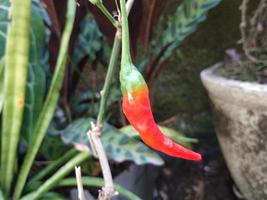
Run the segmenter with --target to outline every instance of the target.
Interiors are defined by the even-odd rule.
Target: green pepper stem
[[[117,60],[119,53],[121,45],[121,41],[119,37],[117,32],[114,41],[111,55],[107,73],[106,76],[104,84],[103,89],[101,92],[101,96],[100,105],[99,111],[97,119],[97,126],[98,126],[102,127],[104,114],[105,114],[106,106],[107,101],[110,88],[112,82],[112,78],[114,73],[116,64],[117,64]]]
[[[121,60],[122,66],[126,66],[125,64],[133,63],[132,62],[131,56],[130,52],[129,37],[129,32],[128,21],[126,7],[125,0],[120,0],[121,14],[122,32],[122,56]],[[130,66],[129,64],[128,66]]]
[[[101,1],[98,1],[96,4],[96,5],[100,10],[107,18],[112,24],[116,29],[117,27],[117,22],[107,9]]]

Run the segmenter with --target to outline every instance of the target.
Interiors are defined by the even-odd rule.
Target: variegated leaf
[[[162,165],[164,162],[158,154],[151,150],[141,142],[133,138],[129,137],[118,129],[110,125],[105,124],[103,128],[101,139],[108,157],[118,162],[128,161],[132,161],[138,164],[148,164],[148,163],[156,165]],[[90,118],[80,118],[75,121],[68,126],[65,130],[61,131],[61,135],[64,143],[69,144],[73,144],[77,149],[82,150],[91,151],[89,142],[86,134],[91,128],[91,123],[94,123],[94,120]]]

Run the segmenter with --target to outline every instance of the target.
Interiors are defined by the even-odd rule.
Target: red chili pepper
[[[123,111],[131,125],[137,130],[145,144],[156,150],[160,151],[168,155],[185,159],[192,160],[201,160],[201,155],[183,147],[164,135],[160,130],[157,125],[153,117],[151,109],[149,95],[149,91],[144,79],[140,72],[136,68],[132,63],[130,55],[129,44],[129,40],[128,25],[125,4],[125,0],[120,0],[121,9],[122,17],[122,55],[120,76],[121,88],[123,95]]]
[[[182,158],[190,160],[201,160],[201,155],[185,148],[177,144],[162,133],[155,122],[153,116],[151,109],[149,97],[149,92],[146,84],[141,87],[133,91],[124,93],[123,98],[123,111],[131,125],[137,130],[141,138],[146,144],[152,148],[167,154],[171,156]]]

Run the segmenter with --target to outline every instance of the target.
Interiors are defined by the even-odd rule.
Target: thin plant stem
[[[43,194],[48,191],[52,188],[61,180],[67,175],[71,172],[72,172],[74,167],[85,161],[85,160],[89,158],[89,156],[88,152],[81,152],[76,156],[64,165],[52,176],[39,187],[35,193],[35,198],[33,199],[38,199]]]
[[[242,43],[242,47],[244,52],[248,59],[255,63],[260,63],[260,60],[259,60],[251,54],[247,45],[248,40],[247,35],[247,13],[249,0],[243,0],[241,4],[239,10],[240,8],[241,14],[241,22],[239,26],[241,35],[241,39],[240,42]]]
[[[250,0],[243,0],[239,8],[241,12],[241,22],[239,26],[241,35],[241,39],[240,42],[241,42],[243,46],[242,45],[244,52],[248,51],[246,49],[246,41],[247,37],[246,32],[247,20],[246,16],[247,10],[247,5],[249,1]]]
[[[130,63],[132,63],[131,55],[130,51],[129,36],[128,19],[128,15],[127,13],[125,0],[120,0],[121,14],[122,32],[122,54],[121,61],[123,62],[122,65]]]
[[[105,113],[105,109],[109,91],[112,80],[113,75],[121,46],[121,31],[120,27],[122,26],[117,26],[117,30],[114,41],[110,60],[106,77],[103,89],[101,92],[101,96],[100,107],[97,119],[96,126],[93,126],[91,131],[90,129],[87,134],[92,148],[99,160],[105,183],[103,188],[102,189],[99,194],[99,199],[102,200],[108,200],[112,198],[116,193],[114,189],[114,186],[111,172],[106,154],[100,138],[101,133],[103,124],[103,118]],[[131,9],[133,3],[134,2],[130,1],[130,6],[129,4],[128,8]]]
[[[77,183],[78,197],[79,200],[85,200],[85,196],[83,186],[81,174],[81,168],[79,167],[75,167],[76,181]]]
[[[117,22],[111,14],[107,9],[103,3],[102,4],[102,0],[89,0],[89,2],[98,7],[100,10],[107,18],[116,29],[118,24]]]
[[[35,191],[23,197],[22,199],[27,199],[27,197],[31,197],[28,199],[34,200],[39,198],[46,192],[53,188],[66,176],[71,172],[73,171],[73,169],[75,166],[80,164],[90,157],[89,156],[88,152],[80,152],[80,153],[70,160],[64,165],[53,175],[48,179]]]
[[[95,177],[83,177],[82,180],[84,186],[88,186],[101,187],[105,184],[105,181],[103,179]],[[127,190],[123,187],[117,184],[114,185],[114,186],[116,190],[117,191],[123,196],[130,200],[142,200],[138,196],[131,192]],[[68,178],[63,180],[57,185],[60,187],[71,187],[76,185],[76,180],[73,178]]]
[[[117,33],[116,34],[114,41],[111,55],[107,73],[106,76],[103,88],[101,92],[101,96],[100,105],[99,111],[97,119],[97,126],[102,127],[103,119],[105,113],[107,100],[108,98],[110,87],[115,69],[115,67],[117,63],[119,53],[121,46],[121,41]]]
[[[112,24],[116,29],[118,24],[117,22],[107,9],[101,1],[98,1],[98,3],[96,5],[101,11],[108,19]]]
[[[68,152],[58,159],[54,161],[50,164],[48,165],[33,177],[27,185],[31,185],[31,183],[42,180],[45,177],[49,175],[55,171],[58,168],[64,164],[78,153],[77,152],[75,149],[72,149],[68,151]]]
[[[66,23],[62,37],[60,47],[59,54],[55,70],[50,88],[45,102],[42,110],[37,120],[37,122],[34,128],[33,134],[33,138],[29,146],[21,168],[19,174],[16,184],[13,199],[15,200],[19,199],[24,187],[29,173],[34,160],[40,147],[48,128],[58,101],[60,93],[60,90],[62,86],[65,68],[68,50],[69,41],[73,26],[75,17],[76,9],[76,0],[68,0],[68,8],[66,16]]]
[[[92,147],[94,153],[99,159],[100,164],[105,182],[105,186],[102,189],[99,194],[99,199],[111,199],[111,198],[115,193],[114,189],[112,176],[107,157],[105,153],[105,151],[100,138],[101,133],[103,124],[103,118],[105,113],[105,109],[112,79],[117,61],[120,49],[121,44],[119,34],[116,33],[116,35],[114,41],[110,60],[106,77],[103,89],[101,93],[100,107],[97,119],[96,126],[91,128],[93,130],[89,130],[87,134]]]

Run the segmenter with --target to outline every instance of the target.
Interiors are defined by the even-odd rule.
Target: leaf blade
[[[121,131],[110,125],[105,122],[103,129],[101,137],[102,142],[108,157],[118,162],[128,161],[132,161],[139,165],[144,164],[148,164],[148,163],[156,165],[161,165],[165,162],[160,158],[160,156],[151,150],[139,141],[129,137],[121,132]],[[61,136],[64,143],[74,145],[78,150],[82,150],[91,151],[91,148],[86,134],[89,129],[91,129],[91,122],[96,122],[91,118],[81,118],[76,120],[68,126],[65,130],[61,131]]]

